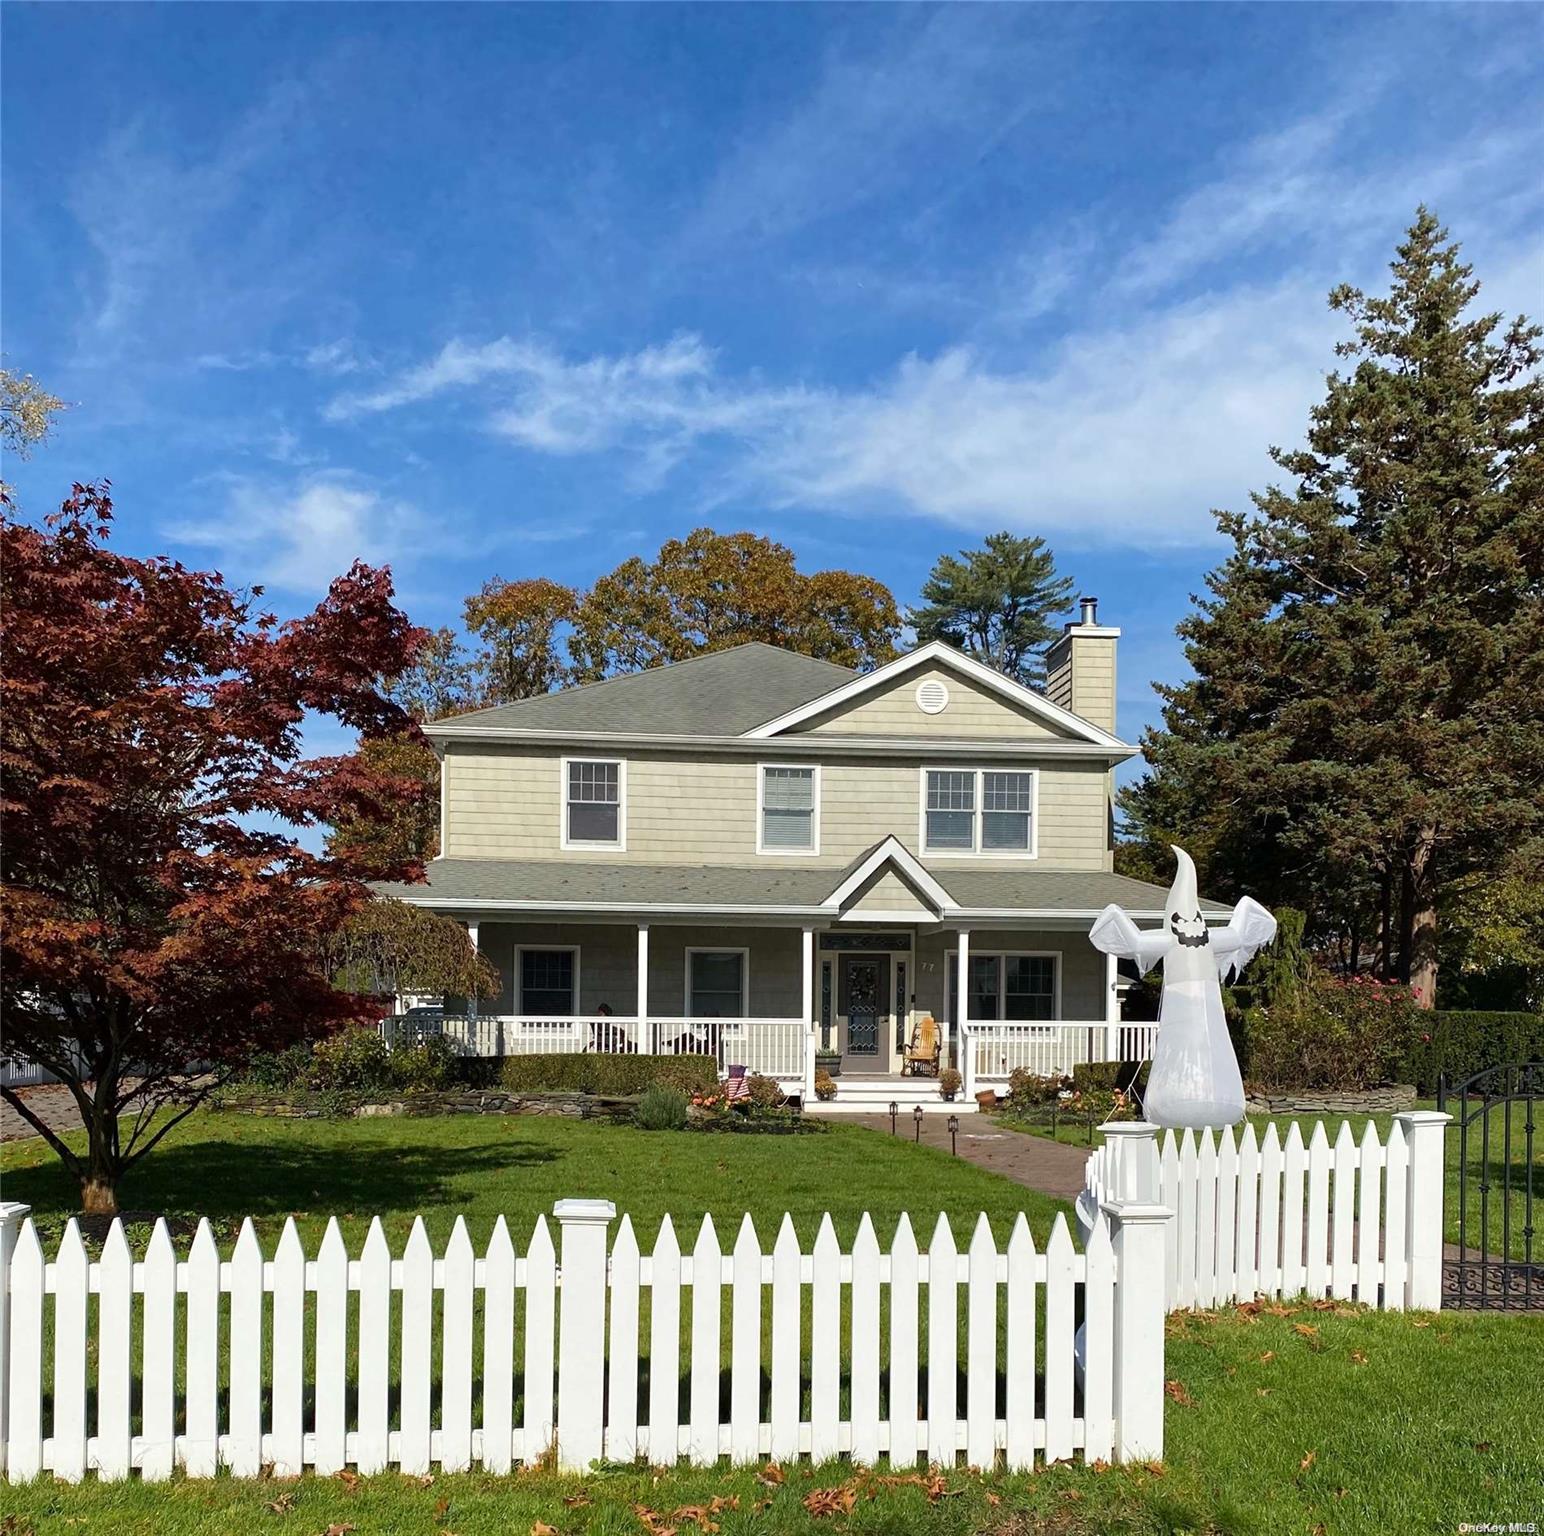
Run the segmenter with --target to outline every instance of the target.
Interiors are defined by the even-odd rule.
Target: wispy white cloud
[[[289,593],[317,594],[357,558],[373,564],[402,562],[430,547],[444,551],[443,536],[420,509],[349,477],[315,474],[282,485],[248,477],[224,476],[224,503],[204,516],[183,518],[168,525],[164,531],[190,546],[213,551],[224,567],[255,583]]]

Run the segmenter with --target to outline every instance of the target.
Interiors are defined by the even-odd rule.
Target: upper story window
[[[760,770],[758,851],[764,853],[818,853],[818,808],[819,770],[817,766],[761,765]]]
[[[923,769],[922,847],[925,853],[1035,854],[1034,817],[1037,775],[1031,770],[961,769]]]
[[[624,846],[625,810],[625,764],[619,760],[566,758],[562,760],[563,788],[562,847],[598,847],[619,849]]]

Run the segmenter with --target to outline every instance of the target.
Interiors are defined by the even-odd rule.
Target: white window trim
[[[1063,1021],[1062,993],[1064,952],[1060,951],[976,949],[972,944],[971,960],[990,958],[998,963],[998,984],[997,988],[999,1015],[995,1020],[972,1019],[972,1023],[987,1022],[1007,1024],[1016,1028],[1035,1029],[1050,1029]],[[1051,958],[1054,966],[1053,1017],[1048,1020],[1008,1020],[1001,1014],[1006,1005],[1004,961],[1010,958]],[[949,971],[952,963],[957,966],[959,953],[956,947],[945,949],[944,996],[947,1003]],[[951,1025],[959,1023],[959,1019],[950,1019]]]
[[[821,842],[821,767],[820,763],[800,762],[761,761],[756,764],[756,851],[758,855],[775,856],[812,857],[819,855]],[[805,849],[771,848],[764,845],[764,798],[765,774],[768,769],[812,770],[812,815],[811,826],[812,846]]]
[[[692,958],[699,954],[736,954],[741,956],[741,994],[739,1018],[749,1018],[749,948],[733,946],[687,946],[685,950],[685,960],[683,972],[683,1017],[695,1020],[698,1016],[692,1012]]]
[[[1038,858],[1040,772],[1038,768],[999,763],[984,766],[965,764],[924,764],[919,770],[918,846],[924,854],[938,859],[953,858],[972,858],[1034,860]],[[984,807],[984,774],[988,772],[1008,772],[1029,775],[1032,779],[1029,847],[1025,849],[987,849],[982,846]],[[974,803],[972,829],[972,847],[968,849],[931,848],[927,841],[927,776],[934,772],[970,773],[974,775]]]
[[[560,849],[565,850],[604,850],[612,852],[627,851],[627,760],[622,758],[588,754],[576,754],[559,757],[559,785]],[[595,763],[613,765],[618,768],[618,839],[613,842],[570,839],[568,833],[568,799],[569,767],[571,763]]]
[[[570,1017],[580,1016],[581,947],[577,945],[556,943],[546,944],[533,943],[515,946],[513,988],[516,1017],[526,1017],[523,993],[523,955],[527,952],[551,953],[556,952],[567,952],[573,955]]]

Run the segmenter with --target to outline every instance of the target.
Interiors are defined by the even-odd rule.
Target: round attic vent
[[[918,686],[915,696],[917,707],[923,712],[930,715],[940,714],[947,707],[949,700],[949,693],[945,684],[937,679],[930,679],[923,682]]]

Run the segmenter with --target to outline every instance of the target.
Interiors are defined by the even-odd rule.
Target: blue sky
[[[281,614],[307,606],[355,555],[392,563],[403,602],[419,622],[448,623],[484,577],[542,575],[578,584],[701,523],[766,532],[793,545],[803,565],[867,571],[910,602],[934,557],[1002,526],[1046,536],[1064,568],[1124,632],[1119,726],[1132,737],[1158,710],[1149,682],[1181,674],[1173,628],[1219,551],[1208,508],[1239,505],[1269,478],[1268,444],[1297,442],[1342,328],[1323,301],[1334,281],[1381,285],[1391,245],[1424,198],[1462,239],[1495,308],[1544,311],[1544,55],[1538,6],[865,7],[9,6],[3,11],[4,356],[74,403],[48,447],[9,474],[39,517],[77,479],[113,479],[122,547],[216,565],[240,583],[263,582]]]

